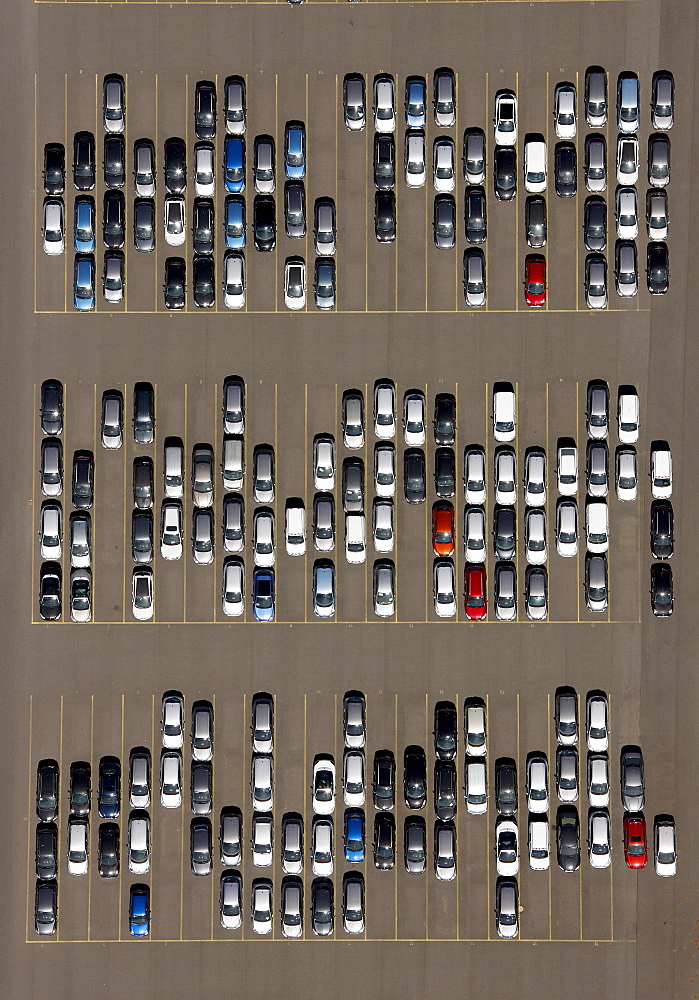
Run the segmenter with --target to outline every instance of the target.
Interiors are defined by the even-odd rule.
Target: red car
[[[455,534],[455,518],[453,505],[449,503],[436,503],[433,507],[433,522],[432,533],[433,549],[436,555],[447,558],[453,556],[455,548],[454,538]]]
[[[471,620],[480,620],[485,619],[487,612],[486,575],[484,566],[466,566],[464,575],[465,581],[465,614]]]
[[[637,814],[624,816],[624,853],[627,866],[633,869],[645,868],[647,861],[646,822],[644,816]]]
[[[539,255],[528,255],[525,260],[525,299],[528,306],[537,307],[544,306],[546,299],[546,259]]]

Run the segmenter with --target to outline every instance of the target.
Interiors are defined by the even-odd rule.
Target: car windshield
[[[514,105],[509,101],[500,103],[498,127],[503,132],[512,132],[514,129]]]
[[[333,774],[328,770],[321,770],[316,773],[315,790],[315,798],[319,801],[331,801],[333,796]]]
[[[509,863],[516,861],[517,857],[517,839],[516,834],[512,831],[505,831],[499,834],[498,845],[498,851],[499,857],[502,862]]]
[[[209,184],[213,182],[213,173],[208,161],[200,157],[197,159],[196,182],[203,185]]]
[[[528,285],[528,291],[532,294],[543,294],[545,289],[544,283],[537,281],[530,281]]]

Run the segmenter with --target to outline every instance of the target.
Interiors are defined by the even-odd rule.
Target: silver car
[[[350,391],[344,394],[343,401],[342,423],[345,447],[349,449],[358,449],[364,447],[364,421],[363,400],[362,393]]]
[[[332,496],[316,496],[314,501],[313,530],[313,538],[315,550],[322,552],[331,552],[334,548],[334,500]]]
[[[40,554],[42,559],[60,561],[62,552],[62,511],[60,503],[46,502],[42,504],[39,534],[40,540]]]
[[[300,815],[294,814],[286,814],[282,821],[282,842],[281,849],[282,868],[286,875],[301,875],[303,868],[303,821]]]
[[[516,460],[514,450],[508,447],[497,449],[495,456],[494,470],[495,504],[515,506],[517,497],[516,468]]]
[[[346,933],[356,934],[364,932],[364,884],[361,874],[343,878],[343,925]]]
[[[123,407],[123,398],[121,392],[104,392],[102,402],[102,423],[101,442],[103,447],[110,450],[119,449],[122,445]]]
[[[231,376],[224,381],[222,406],[223,412],[223,430],[225,434],[238,435],[243,435],[245,427],[245,385],[244,380],[236,376]]]
[[[332,562],[318,561],[314,564],[312,589],[313,599],[313,610],[316,617],[323,618],[333,617],[335,613],[335,571]]]
[[[43,224],[42,228],[44,252],[49,255],[56,255],[64,253],[64,209],[63,200],[59,198],[45,198],[43,209]]]
[[[644,764],[642,754],[638,748],[626,748],[621,752],[620,765],[621,795],[623,808],[629,812],[642,812],[644,805]]]
[[[273,567],[275,560],[274,527],[274,517],[272,511],[258,509],[255,514],[253,521],[253,541],[254,563],[256,567]]]
[[[486,549],[485,512],[482,506],[473,506],[466,509],[464,517],[464,556],[467,563],[481,563],[485,562]]]
[[[242,560],[238,558],[230,558],[225,560],[223,570],[222,595],[222,609],[225,616],[238,617],[244,613],[244,589],[245,585],[244,574],[244,566]]]
[[[224,117],[227,135],[241,135],[245,132],[246,124],[246,104],[245,83],[243,78],[234,76],[227,79],[225,83],[224,96]]]
[[[557,551],[560,556],[567,558],[575,556],[578,550],[578,521],[577,504],[573,501],[560,500],[557,506],[556,517],[556,537]]]
[[[265,446],[259,446],[255,449],[254,460],[253,491],[253,497],[256,503],[271,504],[274,499],[274,454],[272,448]]]
[[[236,930],[242,925],[242,881],[240,875],[236,873],[222,873],[220,881],[220,920],[223,928],[229,930]]]
[[[384,74],[375,76],[373,89],[374,101],[374,125],[376,133],[394,133],[396,126],[394,81],[391,76]]]
[[[314,484],[315,490],[332,491],[335,485],[335,456],[334,439],[329,435],[318,435],[314,441],[313,460]]]
[[[336,250],[335,202],[329,198],[320,198],[315,201],[314,214],[314,225],[315,253],[322,257],[335,255]]]
[[[365,85],[363,76],[356,74],[347,74],[344,79],[344,114],[346,128],[351,131],[360,131],[364,130],[366,123]]]
[[[606,383],[598,383],[592,382],[588,385],[587,402],[587,410],[586,417],[588,438],[596,440],[603,440],[608,437],[609,429],[609,392]]]
[[[608,495],[608,448],[606,442],[589,442],[587,452],[587,492],[590,497],[603,498]]]
[[[651,116],[652,127],[656,129],[669,130],[674,124],[674,79],[671,73],[664,71],[659,71],[654,74],[652,83]]]
[[[385,560],[376,561],[374,568],[373,589],[374,613],[379,617],[384,618],[391,617],[395,612],[395,579],[393,563]]]
[[[546,514],[543,509],[535,508],[526,509],[524,526],[525,538],[525,552],[527,563],[535,566],[543,565],[547,559],[546,524]]]
[[[88,568],[91,563],[91,518],[87,512],[74,512],[70,518],[70,562],[71,568]]]
[[[303,931],[303,885],[300,879],[295,877],[286,877],[282,883],[281,906],[281,925],[282,935],[287,938],[301,938]]]
[[[616,453],[616,473],[615,477],[617,498],[621,501],[633,501],[637,498],[638,492],[637,457],[635,449],[631,447],[619,447]]]
[[[646,216],[649,240],[667,240],[669,224],[668,203],[667,193],[663,190],[654,190],[648,192],[646,200]]]
[[[251,783],[252,807],[254,812],[263,813],[271,813],[273,808],[273,759],[271,755],[254,754],[252,759],[251,772]]]
[[[255,140],[254,151],[254,180],[255,192],[263,194],[272,194],[275,189],[275,156],[273,140],[269,137],[259,137]]]
[[[125,90],[124,81],[121,76],[116,74],[105,77],[103,90],[104,94],[104,128],[106,133],[123,133],[125,129],[125,116],[126,112],[125,101]]]
[[[524,498],[526,506],[535,507],[543,507],[546,502],[546,456],[544,451],[540,449],[530,449],[525,457],[524,476]]]
[[[254,754],[272,754],[274,741],[274,699],[266,694],[256,694],[253,699],[252,707],[251,728],[252,749]]]
[[[638,292],[638,269],[636,243],[630,241],[618,241],[615,256],[615,273],[617,294],[621,297],[634,297]]]
[[[666,135],[650,135],[648,142],[648,182],[653,187],[661,188],[667,186],[670,180],[670,141]]]
[[[376,381],[374,395],[374,431],[377,438],[384,439],[390,439],[394,437],[396,428],[395,415],[395,389],[392,382],[384,381]]]
[[[486,301],[486,272],[485,257],[483,251],[479,249],[471,249],[464,252],[463,265],[463,273],[464,293],[466,302],[469,307],[475,308],[484,306]]]
[[[606,308],[608,300],[607,295],[607,266],[605,258],[595,254],[590,254],[586,260],[585,269],[585,287],[586,303],[588,308],[595,309]]]
[[[104,261],[103,282],[103,293],[106,301],[112,304],[120,303],[124,297],[125,282],[124,277],[124,256],[122,250],[105,253]]]
[[[541,621],[546,619],[548,615],[547,596],[547,574],[545,568],[537,566],[527,566],[525,578],[525,600],[527,616],[531,621]]]
[[[182,554],[183,540],[182,517],[182,505],[179,500],[163,501],[161,516],[161,556],[167,560],[175,560],[181,558]]]
[[[389,499],[383,500],[375,499],[373,503],[372,520],[374,549],[381,554],[393,552],[394,544],[394,512],[393,501]]]
[[[213,450],[209,444],[193,448],[192,467],[192,499],[195,506],[201,508],[213,506],[214,488],[214,463]]]
[[[210,565],[214,559],[214,523],[213,514],[210,509],[195,509],[193,513],[192,552],[194,562],[199,565]]]
[[[481,447],[475,447],[466,450],[464,458],[464,490],[466,502],[470,504],[477,504],[484,505],[486,496],[485,453]]]
[[[602,134],[587,135],[585,142],[584,161],[585,183],[587,190],[593,193],[601,193],[605,191],[607,182],[606,169],[606,140]]]
[[[572,748],[559,747],[556,754],[556,778],[557,792],[559,800],[565,802],[576,802],[578,798],[578,751]]]
[[[41,491],[44,496],[51,497],[58,497],[62,493],[63,479],[62,444],[58,439],[47,438],[42,441],[41,452]]]
[[[516,619],[516,571],[513,563],[506,563],[497,566],[495,572],[495,590],[494,594],[496,619],[503,621],[512,621]]]
[[[456,85],[453,71],[449,69],[442,69],[434,73],[434,109],[435,123],[438,127],[449,128],[454,126],[456,119]]]
[[[230,495],[225,497],[223,505],[223,545],[226,552],[235,554],[244,551],[244,502],[242,497],[237,495]]]
[[[592,67],[586,72],[585,83],[585,110],[587,124],[592,128],[601,128],[607,123],[607,82],[606,73],[600,67]]]
[[[481,185],[485,179],[486,163],[485,136],[481,129],[468,129],[464,136],[463,160],[464,178],[468,185]]]

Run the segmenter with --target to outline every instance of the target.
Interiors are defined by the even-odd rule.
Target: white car
[[[273,806],[273,759],[271,755],[265,754],[254,754],[252,758],[251,777],[252,808],[254,812],[265,813],[272,812]]]
[[[637,457],[635,449],[631,447],[617,449],[616,460],[616,491],[618,499],[625,502],[637,500],[638,492],[637,463]]]
[[[634,391],[620,393],[618,399],[618,429],[619,439],[622,444],[633,444],[638,441],[639,433],[639,417],[640,407],[638,394]]]
[[[656,873],[660,876],[675,876],[677,869],[677,858],[676,829],[674,820],[669,817],[658,817],[654,824],[654,861]]]
[[[465,250],[463,260],[463,271],[464,293],[466,304],[472,308],[479,308],[485,306],[487,293],[486,282],[486,270],[485,255],[480,248]]]
[[[364,417],[363,394],[353,391],[345,394],[343,398],[343,416],[342,420],[344,444],[346,448],[355,450],[364,447]]]
[[[64,211],[62,199],[54,198],[48,198],[44,200],[43,215],[43,224],[42,228],[44,252],[49,255],[58,255],[64,253]]]
[[[77,623],[86,623],[91,621],[91,569],[73,569],[70,574],[70,620]]]
[[[84,875],[88,873],[89,851],[89,824],[87,820],[70,816],[68,823],[68,842],[67,863],[68,873],[72,875]]]
[[[525,550],[526,560],[529,565],[542,565],[547,561],[546,516],[544,509],[534,508],[526,510],[524,523],[525,533]]]
[[[239,875],[232,873],[225,873],[221,876],[220,887],[220,920],[223,928],[229,930],[236,930],[242,925],[242,901],[241,897],[242,883]]]
[[[608,808],[610,799],[609,759],[606,753],[598,753],[596,754],[588,754],[587,769],[587,783],[589,805],[594,808]]]
[[[547,812],[549,807],[548,780],[548,764],[545,756],[541,754],[531,754],[527,760],[526,775],[526,786],[527,806],[529,813],[539,814]]]
[[[673,480],[672,457],[670,448],[656,448],[651,451],[651,492],[654,499],[670,499],[672,495]]]
[[[497,94],[495,100],[494,137],[496,146],[515,146],[517,139],[517,99],[514,92],[506,90]]]
[[[494,389],[493,398],[493,426],[494,436],[496,441],[505,443],[513,441],[516,435],[516,402],[514,389],[509,388]]]
[[[180,501],[164,501],[162,506],[161,521],[161,557],[166,560],[176,560],[182,558],[183,546],[182,515],[182,505]]]
[[[559,747],[556,754],[556,778],[557,794],[560,801],[568,803],[576,802],[578,798],[578,755],[577,750],[573,748]]]
[[[619,239],[634,240],[638,234],[638,213],[637,194],[634,187],[619,187],[616,194],[616,208],[615,213],[616,217],[617,235]]]
[[[200,142],[195,145],[194,152],[194,184],[196,197],[213,197],[215,192],[215,152],[213,144],[206,142]]]
[[[547,154],[546,143],[541,139],[530,139],[525,142],[524,153],[524,181],[526,191],[532,193],[544,193],[547,185]]]
[[[453,823],[440,823],[436,825],[434,853],[435,873],[436,878],[441,881],[453,881],[456,876],[456,843],[455,828]]]
[[[253,525],[253,540],[254,566],[268,568],[273,566],[275,561],[274,526],[274,517],[271,511],[259,510],[254,514]]]
[[[385,618],[392,617],[395,612],[395,584],[393,563],[382,561],[375,563],[374,570],[373,598],[374,612],[378,617]]]
[[[485,136],[480,128],[466,130],[464,137],[463,158],[464,179],[468,185],[478,186],[484,183],[485,179],[486,158],[485,143]]]
[[[312,864],[312,871],[315,876],[328,877],[333,876],[333,823],[331,819],[316,817],[313,822],[312,829],[312,846],[311,850]]]
[[[272,884],[267,880],[257,880],[253,883],[252,894],[252,927],[255,934],[265,935],[271,933],[273,916],[272,911]]]
[[[182,749],[184,734],[184,700],[181,694],[174,692],[164,694],[162,701],[161,727],[162,735],[162,746],[166,749]]]
[[[257,867],[268,867],[272,865],[273,861],[273,816],[254,816],[252,826],[252,854],[253,864]]]
[[[138,567],[133,570],[132,579],[132,615],[137,620],[146,621],[152,619],[154,610],[153,599],[153,570],[149,567]]]
[[[332,491],[335,486],[335,454],[334,441],[331,436],[319,435],[314,441],[313,467],[314,477],[314,489],[324,491]]]
[[[654,190],[648,193],[646,203],[646,214],[649,240],[666,240],[668,236],[669,220],[667,192]]]
[[[567,558],[576,556],[578,551],[578,519],[577,504],[573,501],[564,501],[558,502],[556,514],[556,541],[557,551],[560,556]]]
[[[160,794],[161,804],[164,808],[179,808],[182,803],[182,761],[181,754],[177,751],[169,751],[161,754],[161,790]]]
[[[423,392],[407,392],[404,398],[404,411],[403,420],[405,444],[409,447],[419,447],[424,445],[426,436],[425,421],[425,397]]]
[[[375,436],[380,439],[393,439],[396,431],[395,410],[395,388],[391,382],[376,382],[374,394],[374,428]]]
[[[550,861],[550,838],[549,825],[546,817],[529,820],[528,839],[529,863],[532,870],[540,871],[549,869]]]
[[[610,824],[609,814],[607,810],[590,810],[588,821],[588,843],[589,861],[592,868],[602,869],[609,867],[611,859]]]
[[[224,562],[222,589],[222,609],[225,616],[232,617],[240,617],[244,611],[244,566],[241,559],[229,559]]]
[[[344,879],[343,924],[346,933],[355,934],[363,933],[365,925],[364,916],[364,883],[362,877],[355,877]]]
[[[472,563],[484,563],[486,554],[486,539],[485,512],[483,508],[479,507],[467,507],[464,516],[464,553],[466,561]]]
[[[224,499],[223,508],[223,547],[227,553],[237,554],[244,550],[244,502],[242,497],[229,496]]]
[[[468,504],[479,505],[484,505],[486,498],[486,483],[485,454],[483,449],[479,447],[467,449],[464,459],[464,485],[465,499]]]
[[[90,515],[86,512],[74,512],[70,518],[70,562],[71,568],[88,568],[91,564],[91,522]]]
[[[170,245],[175,246],[182,245],[186,239],[186,210],[184,196],[166,195],[164,202],[164,234],[166,242]]]
[[[406,130],[405,141],[405,183],[408,188],[420,188],[424,186],[426,181],[425,138],[423,130]]]
[[[608,463],[609,459],[607,443],[603,442],[589,442],[587,452],[587,492],[590,497],[603,498],[608,495],[609,486]]]
[[[245,303],[245,261],[242,253],[232,252],[227,254],[224,259],[224,274],[223,281],[224,305],[231,309],[240,309],[244,307]]]
[[[433,177],[435,192],[440,193],[448,193],[453,191],[455,187],[456,172],[455,163],[455,145],[452,139],[443,137],[435,140],[433,148]]]
[[[343,727],[344,735],[344,745],[350,749],[361,749],[365,746],[366,737],[365,702],[364,696],[358,692],[350,692],[344,697],[343,710],[344,723]]]
[[[242,814],[238,811],[230,809],[222,812],[220,823],[220,860],[222,865],[228,867],[239,867],[242,862]]]
[[[573,139],[576,134],[576,91],[573,85],[567,83],[557,84],[554,93],[554,123],[556,136],[561,139]]]
[[[609,744],[608,711],[608,702],[605,694],[589,694],[587,700],[586,717],[587,739],[588,750],[594,753],[607,752]]]
[[[454,617],[456,613],[456,596],[455,573],[453,563],[449,560],[436,560],[433,572],[434,609],[437,616],[442,618],[447,617]]]
[[[44,503],[41,512],[39,535],[40,539],[40,553],[42,559],[60,560],[62,551],[62,516],[60,503]]]
[[[291,310],[297,311],[304,308],[306,300],[306,269],[305,262],[300,258],[296,257],[287,259],[285,264],[284,281],[284,299],[286,307]]]
[[[546,503],[546,456],[543,450],[531,449],[525,457],[524,474],[524,500],[526,505],[530,507],[544,507]]]
[[[594,554],[602,554],[608,551],[609,541],[608,507],[605,500],[589,500],[586,506],[586,525],[587,547],[588,551]]]
[[[468,814],[481,815],[487,813],[487,778],[485,758],[481,758],[466,762],[465,794]]]
[[[619,135],[617,143],[617,182],[621,185],[634,185],[638,182],[639,166],[639,145],[637,136]]]
[[[496,868],[498,875],[513,876],[518,873],[519,863],[518,829],[516,822],[507,818],[499,817],[496,822],[495,833]]]
[[[363,807],[365,800],[365,770],[364,753],[360,750],[350,750],[344,753],[343,781],[345,805],[349,807]]]
[[[382,443],[375,446],[374,455],[374,468],[375,492],[378,497],[390,498],[394,497],[396,486],[395,463],[395,447],[389,443]]]
[[[288,500],[285,512],[285,529],[286,551],[289,556],[299,556],[305,554],[306,548],[306,513],[302,501],[298,500],[293,502]]]
[[[487,750],[486,727],[486,707],[481,699],[471,699],[465,706],[464,728],[466,751],[467,755],[479,757],[485,757]]]
[[[498,449],[495,456],[494,469],[495,503],[499,505],[515,505],[517,497],[516,466],[515,452],[509,448]]]
[[[132,814],[129,818],[128,827],[128,867],[130,872],[137,875],[142,875],[148,873],[150,866],[150,821],[147,814],[137,815]]]
[[[333,815],[335,807],[335,765],[332,759],[321,756],[316,758],[313,768],[313,810],[316,815]]]
[[[374,119],[375,131],[379,133],[394,133],[396,126],[394,81],[392,77],[385,75],[378,75],[374,81]]]
[[[304,861],[303,838],[303,822],[301,816],[287,815],[282,821],[282,844],[281,851],[282,869],[286,875],[302,875]]]
[[[362,514],[352,513],[345,516],[345,552],[348,563],[353,564],[364,564],[366,557],[366,533],[365,516]]]
[[[224,380],[222,408],[223,414],[223,434],[243,436],[245,428],[245,385],[242,379],[238,377],[231,377]]]
[[[572,496],[576,494],[578,489],[578,461],[577,448],[574,446],[563,446],[558,448],[557,453],[557,484],[559,494],[566,496]]]
[[[394,509],[392,500],[374,500],[373,504],[372,519],[373,541],[375,551],[382,554],[391,553],[394,548]]]

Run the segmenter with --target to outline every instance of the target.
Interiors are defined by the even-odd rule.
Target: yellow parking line
[[[457,71],[455,74],[455,93],[457,94],[456,109],[455,132],[455,165],[456,181],[454,193],[455,209],[455,245],[454,250],[455,286],[455,308],[458,308],[458,246],[459,190],[463,177],[463,168],[460,175],[458,167],[459,157],[459,148],[463,149],[463,136],[460,143],[459,120],[459,110],[458,87],[459,75]],[[487,261],[486,263],[486,276],[487,274]]]
[[[338,73],[335,76],[335,173],[334,196],[334,205],[337,206],[338,176],[338,149],[339,137],[338,133],[339,129],[339,99],[338,95],[339,85]],[[335,291],[336,299],[336,305],[339,304],[339,289],[340,285],[338,279],[339,269],[336,261],[335,269],[336,273],[336,287]]]
[[[128,289],[129,281],[127,257],[128,257],[127,247],[125,244],[124,253],[124,308],[123,312],[128,313]],[[124,121],[124,133],[125,149],[128,155],[129,146],[128,143],[128,114]],[[125,102],[127,109],[129,104],[128,89],[128,73],[124,73],[124,88]]]
[[[277,181],[279,178],[279,154],[278,131],[278,75],[275,73],[275,131],[274,135],[275,143],[275,169],[277,173]],[[275,312],[278,312],[278,287],[279,283],[278,266],[278,245],[275,239],[274,256],[274,278],[275,300]],[[276,458],[276,450],[275,452],[275,460]]]
[[[581,503],[577,501],[580,494],[580,466],[581,448],[580,425],[579,396],[579,381],[576,381],[576,404],[575,417],[576,439],[575,443],[578,457],[578,493],[576,496],[576,502],[578,502],[578,548],[576,554],[576,591],[577,613],[577,621],[580,622],[580,589],[581,585],[580,570],[580,547],[582,539],[583,529],[582,522],[584,515],[584,495]]]
[[[455,881],[456,897],[456,937],[458,941],[460,938],[460,895],[458,871],[458,863],[457,868]],[[463,815],[463,810],[457,812],[456,827],[457,825],[457,852],[459,838],[458,833],[459,821],[458,817]],[[455,697],[455,704],[458,718],[458,714],[460,701],[458,691]],[[455,766],[457,763],[455,760]]]
[[[183,892],[184,870],[185,846],[185,823],[184,816],[186,808],[186,804],[184,792],[185,780],[185,764],[183,758],[182,765],[181,785],[182,789],[182,803],[180,807],[181,813],[181,851],[180,874],[180,911],[179,916],[180,936],[180,940],[183,940],[182,934],[183,932]]]
[[[33,268],[34,276],[34,290],[33,295],[34,309],[36,312],[37,300],[36,296],[37,284],[37,233],[39,222],[37,193],[38,175],[37,150],[38,141],[37,138],[37,75],[35,72],[34,77],[34,103],[33,107],[34,117],[34,172],[33,191],[34,223],[34,264]],[[67,259],[67,250],[64,246],[64,255]],[[65,211],[64,213],[64,227],[66,222]]]
[[[90,725],[90,765],[92,766],[94,758],[94,694],[91,694]],[[89,942],[91,935],[91,895],[92,875],[88,870],[88,876],[87,885],[88,889],[87,908],[87,939]],[[91,848],[94,837],[94,823],[91,823],[89,829],[89,848]],[[96,855],[90,850],[93,857]]]
[[[158,312],[158,279],[159,275],[158,254],[160,243],[160,239],[156,238],[154,252],[154,303],[155,311]],[[156,72],[155,77],[155,155],[157,163],[157,158],[159,146],[158,135],[158,75]],[[216,309],[218,309],[218,296],[216,296]],[[156,228],[158,224],[156,211]]]
[[[308,313],[308,300],[310,296],[310,289],[311,285],[310,278],[311,271],[310,262],[308,256],[308,231],[309,227],[306,223],[306,230],[304,238],[304,260],[306,265],[307,279],[307,293],[305,299],[304,311]],[[305,75],[305,110],[304,125],[307,133],[309,116],[308,112],[309,108],[309,102],[308,89],[309,85],[308,72]],[[305,187],[308,189],[309,159],[307,155]],[[308,212],[308,203],[307,205],[307,214]]]
[[[32,499],[31,503],[32,517],[31,539],[32,553],[31,571],[30,620],[33,624],[35,623],[34,614],[36,594],[36,564],[35,555],[37,506],[36,497],[36,469],[32,461],[31,477],[32,475]],[[33,420],[32,447],[35,448],[35,443],[37,439],[36,431],[37,423],[37,386],[35,382],[33,385],[33,403],[32,410]],[[65,538],[65,526],[64,528],[64,540]],[[65,464],[65,453],[64,455],[64,466]]]
[[[489,112],[489,72],[485,73],[485,107],[484,130],[485,144],[487,150],[487,139]],[[486,286],[487,288],[489,255],[488,252],[488,240],[486,239],[485,244]],[[486,293],[485,310],[489,311],[488,297]],[[458,226],[458,218],[457,223]]]
[[[127,512],[129,508],[127,497],[127,450],[125,440],[122,441],[123,461],[123,559],[122,603],[122,623],[126,622],[127,584],[126,556],[127,548]],[[124,411],[126,408],[126,384],[123,385],[123,391]]]
[[[425,888],[425,940],[429,940],[429,873],[426,871]],[[428,736],[429,714],[429,697],[427,691],[425,694],[425,737],[424,750],[426,757],[428,753]],[[428,843],[429,837],[429,832],[426,825],[426,844]],[[429,858],[429,849],[427,852]]]
[[[548,162],[550,158],[549,141],[549,110],[550,106],[549,101],[549,70],[546,73],[546,101],[544,118],[545,122],[545,139],[546,147],[547,175],[548,173]],[[546,292],[545,305],[545,310],[549,311],[549,292],[548,267],[547,270]]]
[[[61,693],[60,700],[59,742],[59,781],[63,779],[64,770],[63,749],[63,726],[64,704],[64,697]],[[60,909],[56,921],[56,940],[60,942]],[[57,867],[57,882],[60,895],[61,880],[60,864]]]
[[[364,450],[365,488],[365,493],[368,493],[367,485],[369,481],[368,446],[368,428],[369,424],[368,415],[369,410],[368,403],[368,383],[365,382],[364,395],[364,415],[365,419]],[[368,622],[368,566],[369,562],[368,553],[368,537],[366,529],[367,518],[365,513],[365,548],[364,571],[364,598],[365,622]],[[364,504],[365,510],[366,511],[368,504]],[[373,467],[371,473],[373,479]]]
[[[394,890],[394,939],[398,941],[398,887],[397,864],[394,869],[395,873]],[[396,692],[394,695],[394,748],[395,760],[398,754],[398,696]]]
[[[487,899],[487,911],[486,915],[487,925],[487,940],[491,940],[491,890],[490,867],[490,797],[489,790],[488,757],[486,756],[485,767],[486,765],[486,875]],[[486,704],[486,726],[488,725],[489,713],[489,694],[486,692],[485,700]]]
[[[579,218],[580,196],[576,196],[575,200],[576,218],[576,225],[574,241],[575,243],[575,262],[576,266],[575,281],[575,300],[576,310],[579,306],[579,256],[580,234]],[[578,161],[578,130],[576,129],[575,143],[576,157],[576,168]],[[579,74],[576,70],[576,103],[579,96]]]
[[[97,415],[98,411],[97,406],[97,385],[93,382],[93,461],[97,455]],[[94,573],[96,558],[93,558],[92,589],[91,599],[92,607],[90,620],[94,621],[96,614],[96,593],[95,578],[96,574]],[[92,534],[93,556],[96,556],[97,549],[95,542],[95,522],[97,518],[93,516],[92,523]],[[93,508],[96,508],[96,494],[93,487]],[[64,412],[65,410],[65,399],[64,401]]]
[[[337,774],[339,770],[338,764],[337,739],[337,694],[335,691],[334,698],[333,727],[334,733],[333,737],[334,741],[333,746],[333,757],[335,764]],[[333,920],[333,938],[337,938],[337,920]],[[342,812],[339,802],[339,795],[335,795],[335,809],[339,808]],[[334,829],[337,829],[335,813],[332,818]],[[343,782],[343,795],[344,793],[344,766],[342,766]],[[336,777],[336,789],[339,784]]]
[[[97,145],[99,138],[99,100],[98,93],[99,87],[98,74],[95,72],[95,130],[94,134],[95,140],[95,153],[97,153]],[[96,264],[97,256],[95,253],[95,277],[94,312],[100,311],[98,305],[100,302],[100,297],[97,293],[97,269]],[[95,247],[98,241],[95,238]]]
[[[455,530],[457,524],[458,512],[463,512],[466,506],[459,501],[459,480],[458,471],[460,463],[460,459],[458,431],[459,417],[458,394],[458,380],[455,383],[455,405],[456,415],[454,448],[455,456],[456,477],[454,510],[455,514]],[[460,578],[460,551],[457,539],[455,539],[454,551],[455,578],[458,588],[458,582]],[[457,623],[461,621],[460,610],[460,603],[457,599],[456,606],[456,613],[454,621]],[[488,548],[486,543],[485,555],[486,577],[486,587],[488,576]]]
[[[214,941],[214,919],[215,897],[215,891],[216,881],[212,873],[211,884],[211,932],[210,939]],[[215,692],[212,694],[213,716],[215,722],[216,717],[216,697]],[[212,766],[212,798],[215,801],[214,795],[215,789],[214,785],[215,781],[215,770]],[[215,842],[215,835],[214,837],[214,844]]]
[[[33,778],[35,774],[33,763],[33,695],[30,693],[29,708],[29,736],[28,787],[27,810],[27,867],[26,890],[26,913],[25,918],[26,938],[29,934],[29,901],[31,889],[31,832],[36,827],[32,825],[33,814],[32,801],[32,794]]]
[[[213,617],[216,622],[218,619],[218,592],[219,578],[217,534],[216,515],[216,506],[214,505],[213,513],[214,519],[214,527],[213,550],[214,557],[213,572]],[[218,383],[217,380],[214,385],[214,466],[219,453],[218,446],[219,414],[218,403]]]
[[[519,311],[520,299],[519,270],[519,211],[515,211],[515,305],[516,311]],[[517,164],[521,163],[520,154],[520,144],[521,146],[520,136],[521,130],[518,123],[516,146],[516,158]],[[515,92],[519,97],[518,79],[519,73],[515,72],[516,81],[515,88]]]
[[[302,869],[304,888],[304,897],[306,896],[307,878],[307,871],[308,867],[305,856],[305,846],[307,842],[307,733],[307,693],[304,694],[303,737],[303,767],[301,801],[302,805],[302,847],[303,865]],[[306,929],[306,923],[304,920],[303,929],[303,939],[307,940]]]
[[[614,902],[613,879],[613,864],[610,864],[609,868],[610,880],[610,936],[611,940],[614,940]],[[611,694],[607,693],[608,707],[608,713],[611,721]]]
[[[579,938],[582,942],[583,936],[583,910],[582,887],[582,877],[583,867],[581,864],[578,872],[579,882]],[[580,703],[581,701],[580,694],[578,691],[577,696],[578,719],[581,719],[580,708]]]
[[[191,470],[191,458],[189,454],[188,447],[188,384],[184,383],[184,462],[189,464]],[[187,560],[183,553],[184,562],[183,573],[183,622],[187,622]],[[183,510],[183,534],[187,523],[187,491],[184,489],[182,502]]]
[[[549,441],[549,384],[547,380],[545,387],[545,475],[544,479],[545,483],[545,516],[547,540],[547,545],[550,552],[555,535],[550,518],[550,491],[549,486],[550,464]],[[551,605],[551,599],[549,593],[549,613]]]
[[[304,484],[303,503],[306,520],[308,523],[308,503],[307,498],[308,476],[308,386],[306,382],[304,385],[304,475],[303,480]],[[307,622],[308,618],[307,608],[308,586],[308,536],[304,550],[304,579],[303,583],[304,593],[304,621]]]
[[[365,307],[364,311],[368,313],[368,279],[369,255],[368,251],[369,229],[369,192],[368,188],[369,166],[369,127],[365,128]]]
[[[552,759],[551,734],[551,702],[550,693],[547,693],[547,755],[549,779],[550,786],[550,767]],[[550,858],[549,857],[548,874],[548,899],[549,921],[549,940],[552,940],[552,891]]]
[[[246,851],[244,845],[245,842],[243,821],[241,817],[241,859],[240,872],[244,887],[245,885],[245,857]],[[242,768],[241,800],[241,816],[242,814],[242,796],[244,792],[246,778],[247,754],[241,752]],[[248,726],[247,705],[247,693],[243,692],[243,722],[241,732],[244,734]],[[243,919],[241,925],[241,939],[245,941],[245,919]]]
[[[125,817],[127,796],[126,787],[126,782],[124,778],[126,770],[124,755],[124,719],[125,715],[124,708],[125,695],[121,693],[121,728],[120,751],[120,758],[122,774],[120,810],[122,817]],[[121,941],[122,911],[122,893],[120,884],[118,898],[118,940]],[[122,818],[122,829],[124,823]]]

